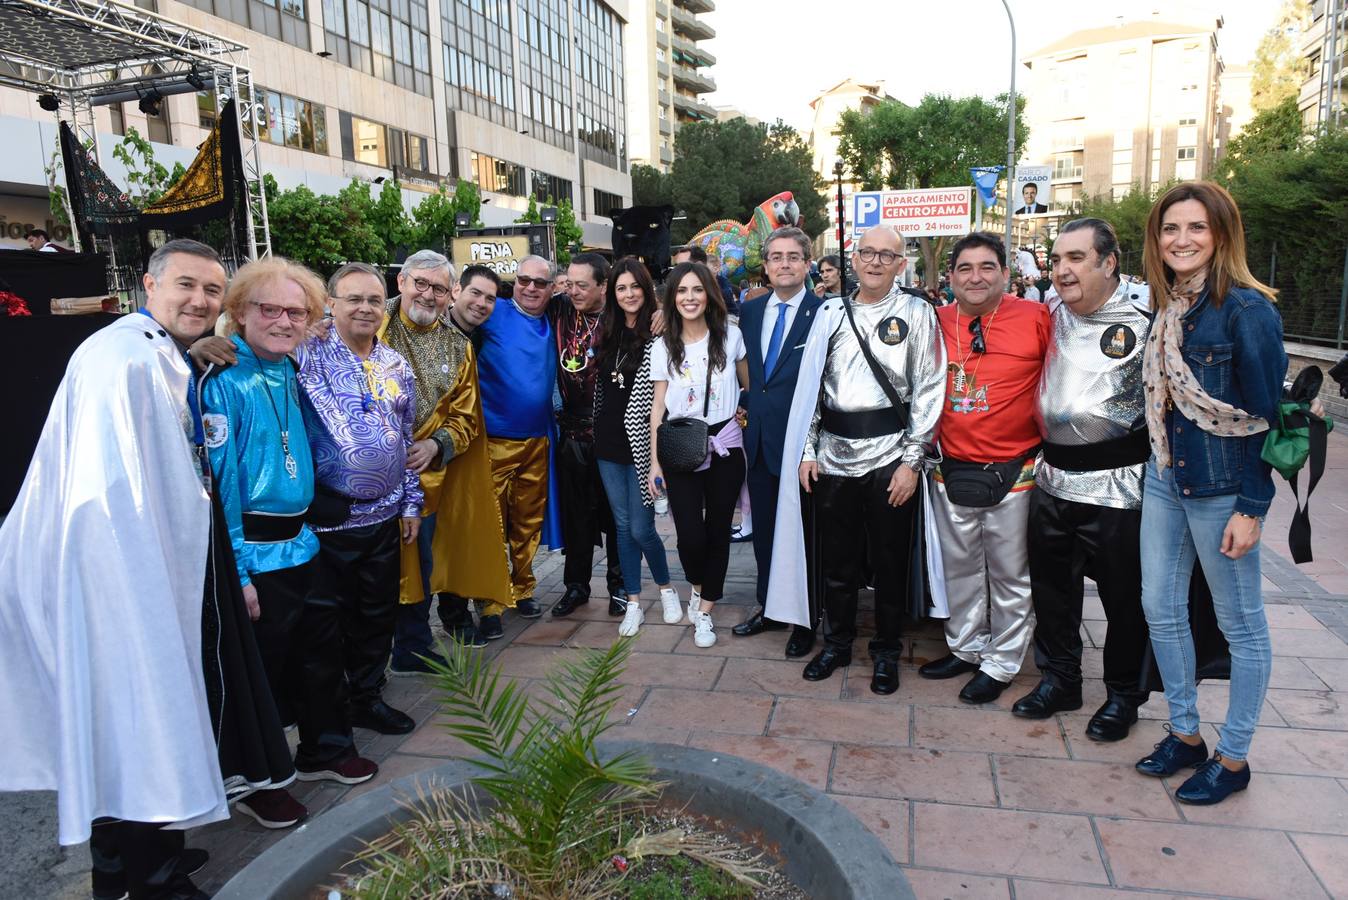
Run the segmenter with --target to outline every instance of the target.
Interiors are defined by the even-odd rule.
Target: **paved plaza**
[[[864,629],[852,667],[819,684],[801,679],[802,662],[783,659],[784,632],[735,639],[729,632],[752,604],[754,567],[750,544],[734,545],[726,599],[714,612],[719,642],[708,651],[694,648],[691,627],[645,624],[633,650],[612,736],[682,744],[752,759],[826,791],[857,814],[890,847],[920,898],[1108,898],[1144,895],[1270,898],[1348,897],[1348,540],[1348,435],[1331,434],[1329,469],[1313,500],[1316,561],[1293,567],[1285,545],[1292,500],[1283,482],[1268,521],[1264,553],[1265,592],[1275,657],[1271,687],[1251,755],[1252,787],[1217,807],[1184,807],[1171,796],[1180,779],[1154,780],[1134,773],[1131,765],[1162,737],[1165,703],[1157,696],[1141,710],[1143,718],[1126,742],[1098,745],[1083,736],[1088,716],[1103,700],[1101,649],[1106,624],[1097,598],[1088,596],[1085,617],[1085,708],[1044,721],[1016,720],[1007,710],[1038,679],[1031,663],[997,703],[972,708],[955,699],[962,680],[931,682],[918,678],[915,667],[946,652],[934,622],[913,630],[906,644],[899,693],[884,699],[870,693]],[[316,814],[398,777],[437,765],[465,749],[444,733],[428,679],[396,678],[385,691],[388,702],[413,714],[420,726],[405,738],[356,732],[362,751],[382,765],[378,779],[357,788],[301,783],[294,794]],[[483,651],[530,689],[560,656],[614,641],[618,622],[605,614],[602,569],[596,569],[596,601],[566,620],[507,618],[507,636]],[[213,855],[197,882],[208,892],[288,832],[268,832],[240,815],[189,837]],[[53,828],[27,862],[48,888],[42,896],[87,897],[87,852],[57,852]],[[8,795],[3,831],[33,834],[32,823],[51,813],[43,795]],[[1199,687],[1205,737],[1214,743],[1228,690],[1221,681]],[[550,553],[539,557],[540,599],[547,608],[562,594],[560,556]],[[678,581],[672,526],[666,518],[660,525]],[[29,827],[13,818],[16,806],[27,811]],[[646,621],[660,622],[658,607]]]

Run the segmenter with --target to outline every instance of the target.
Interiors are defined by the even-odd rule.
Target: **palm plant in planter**
[[[595,743],[613,724],[608,717],[618,699],[620,676],[630,652],[631,639],[620,639],[606,650],[586,651],[559,664],[546,678],[546,699],[530,699],[515,681],[506,680],[475,651],[457,642],[445,649],[446,666],[434,666],[448,731],[482,755],[470,761],[484,772],[472,782],[487,800],[439,788],[414,800],[412,817],[366,848],[354,862],[363,869],[341,891],[360,900],[399,897],[458,898],[522,898],[592,900],[620,895],[628,857],[683,854],[726,871],[743,884],[756,884],[752,876],[763,871],[680,831],[651,836],[631,822],[633,812],[661,792],[648,763],[630,751],[602,759]]]

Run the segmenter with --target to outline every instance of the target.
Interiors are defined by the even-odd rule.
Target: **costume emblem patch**
[[[884,344],[891,346],[897,345],[906,339],[909,329],[908,324],[902,319],[898,317],[890,317],[881,321],[877,327],[877,335]]]
[[[1137,340],[1135,332],[1127,325],[1116,325],[1106,329],[1100,340],[1100,348],[1103,354],[1112,359],[1122,359],[1128,356],[1135,348]]]
[[[226,414],[210,413],[202,416],[205,443],[207,447],[213,449],[224,445],[228,438],[228,420]]]

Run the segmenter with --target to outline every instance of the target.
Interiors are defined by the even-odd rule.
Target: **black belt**
[[[831,434],[848,439],[860,439],[899,434],[906,426],[906,422],[901,423],[900,418],[892,406],[884,409],[855,412],[845,412],[822,407],[820,426]]]
[[[292,540],[300,535],[305,522],[305,513],[291,515],[248,513],[243,513],[242,520],[245,541],[251,543],[279,543]]]
[[[1089,444],[1072,445],[1044,442],[1042,446],[1044,461],[1055,468],[1067,471],[1101,471],[1144,463],[1150,457],[1151,449],[1147,430],[1142,428],[1115,439]]]

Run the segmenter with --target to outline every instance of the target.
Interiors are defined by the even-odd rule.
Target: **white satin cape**
[[[831,298],[815,310],[818,319],[809,332],[794,393],[784,442],[769,583],[765,614],[770,619],[810,627],[805,542],[800,503],[799,469],[809,426],[816,408],[830,339],[846,317],[841,298]],[[925,528],[925,556],[934,609],[929,615],[939,618],[948,617],[940,544],[936,533],[929,494],[931,488],[928,476],[919,479],[922,491]]]
[[[75,352],[57,392],[19,495],[0,531],[0,719],[7,734],[0,742],[0,790],[57,790],[60,844],[76,844],[88,839],[92,819],[102,816],[188,828],[229,817],[203,683],[202,612],[210,505],[194,463],[187,398],[189,370],[172,339],[147,315],[129,314],[89,338]]]

